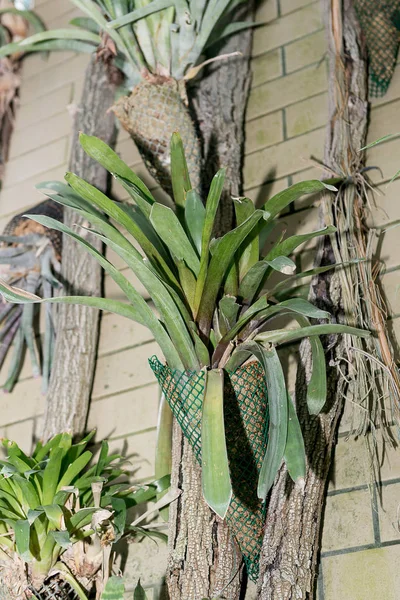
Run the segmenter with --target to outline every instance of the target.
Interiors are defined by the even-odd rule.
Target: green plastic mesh
[[[378,97],[385,94],[389,85],[394,72],[400,39],[400,0],[355,0],[355,6],[360,24],[365,36],[368,51],[369,71],[369,91],[371,95]]]
[[[265,518],[265,504],[257,498],[257,483],[263,457],[266,450],[268,434],[268,416],[267,397],[264,374],[261,366],[255,361],[232,372],[226,372],[224,388],[224,408],[226,439],[233,492],[232,500],[226,516],[227,521],[240,547],[249,577],[254,581],[258,580],[259,560],[262,543]],[[201,462],[201,413],[204,388],[204,372],[174,372],[160,362],[153,356],[149,362],[175,416],[191,446],[198,461]]]

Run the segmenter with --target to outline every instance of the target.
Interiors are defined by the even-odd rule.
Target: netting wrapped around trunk
[[[268,440],[268,418],[267,395],[264,372],[258,362],[252,362],[232,372],[226,372],[224,387],[224,410],[226,439],[233,493],[226,519],[238,543],[243,555],[249,577],[253,580],[257,580],[265,517],[265,504],[257,498],[257,482]],[[192,447],[197,460],[201,463],[201,432],[202,404],[204,388],[204,371],[177,373],[161,363],[156,357],[152,357],[149,362],[173,413]]]
[[[355,8],[363,32],[365,36],[368,53],[369,71],[369,93],[375,97],[383,96],[386,92],[394,72],[400,39],[400,0],[355,0]]]

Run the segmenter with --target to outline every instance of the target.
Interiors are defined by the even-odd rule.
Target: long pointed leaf
[[[288,428],[288,408],[286,384],[281,364],[276,351],[272,346],[267,348],[260,344],[252,342],[244,345],[244,349],[250,350],[262,365],[264,370],[268,397],[269,419],[268,442],[267,449],[263,461],[259,477],[258,486],[258,497],[264,501],[268,493],[272,486],[282,461],[286,445]]]
[[[288,394],[288,432],[284,455],[284,460],[287,466],[289,474],[292,480],[300,486],[304,486],[304,482],[306,474],[306,458],[304,441],[300,425],[294,405],[290,396]]]
[[[152,207],[150,216],[150,220],[154,228],[161,239],[169,249],[171,253],[179,259],[184,260],[186,264],[196,276],[198,276],[200,264],[196,253],[175,213],[169,208],[156,202]]]
[[[209,259],[209,248],[216,215],[222,192],[225,180],[225,169],[220,169],[214,177],[212,181],[206,203],[204,224],[202,232],[200,267],[199,274],[197,280],[195,298],[195,313],[196,315],[200,304],[207,275]]]
[[[222,369],[205,371],[205,383],[202,416],[202,431],[201,435],[202,453],[202,486],[204,498],[211,509],[224,519],[230,504],[232,496],[232,492],[226,443],[224,419],[224,374]]]
[[[324,191],[324,190],[337,191],[335,187],[318,180],[311,180],[309,181],[299,182],[280,192],[268,200],[264,207],[265,213],[265,217],[267,221],[271,220],[284,210],[287,206],[304,195]]]
[[[208,336],[217,297],[221,284],[233,259],[235,253],[263,215],[262,211],[255,211],[244,223],[221,238],[215,251],[211,259],[199,308],[198,316],[199,328],[204,336]]]

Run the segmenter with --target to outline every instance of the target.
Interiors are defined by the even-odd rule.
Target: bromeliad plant
[[[169,484],[169,478],[135,489],[126,482],[121,482],[121,476],[126,473],[123,469],[121,455],[109,455],[107,441],[102,443],[98,459],[93,461],[93,452],[86,448],[94,435],[93,431],[79,443],[73,444],[71,435],[66,433],[57,435],[44,445],[39,443],[31,456],[26,455],[14,441],[2,440],[8,457],[0,461],[0,558],[1,584],[6,587],[11,598],[24,598],[26,590],[45,594],[49,583],[53,594],[57,580],[65,580],[79,597],[84,600],[95,582],[100,591],[109,570],[112,545],[128,532],[150,535],[148,531],[136,526],[126,528],[126,516],[127,508],[154,500],[158,493],[165,491]]]
[[[259,210],[246,198],[235,198],[236,227],[222,237],[213,239],[214,222],[226,174],[222,168],[213,178],[205,206],[191,184],[181,138],[175,133],[171,141],[171,169],[176,211],[156,202],[145,185],[110,148],[99,139],[81,134],[80,141],[85,151],[107,169],[129,192],[134,204],[124,205],[115,202],[71,172],[66,175],[67,184],[48,182],[41,186],[56,191],[47,195],[59,203],[74,209],[92,225],[91,231],[122,259],[147,290],[154,304],[155,311],[120,271],[88,242],[85,236],[48,217],[33,215],[32,220],[71,236],[97,260],[125,294],[127,302],[91,297],[58,297],[50,301],[83,304],[117,313],[148,327],[157,341],[172,372],[205,370],[205,390],[202,407],[202,471],[204,496],[211,508],[223,518],[229,506],[232,490],[225,439],[223,405],[223,374],[226,369],[233,370],[252,358],[260,361],[265,373],[270,415],[269,440],[258,482],[258,498],[265,499],[283,459],[294,481],[301,481],[305,474],[304,445],[295,409],[287,391],[284,373],[277,351],[278,345],[309,337],[313,352],[312,376],[308,384],[307,400],[310,413],[318,414],[326,400],[326,364],[319,335],[347,333],[368,337],[368,332],[329,322],[329,314],[303,299],[290,296],[290,283],[313,275],[315,270],[295,275],[296,267],[290,256],[298,246],[314,237],[335,233],[335,228],[329,227],[306,234],[278,237],[269,249],[264,251],[267,240],[271,238],[279,213],[303,194],[325,191],[330,186],[315,180],[296,184],[274,196]],[[0,289],[6,299],[15,302],[41,302],[39,298],[1,283]],[[273,329],[273,319],[283,316],[296,320],[298,326],[291,329]],[[271,284],[271,276],[277,273],[286,277],[282,282]]]
[[[187,106],[186,83],[197,75],[206,52],[215,60],[215,44],[225,37],[249,26],[250,22],[234,22],[236,11],[246,2],[239,0],[70,0],[86,15],[70,21],[74,28],[54,30],[35,35],[18,44],[12,44],[0,49],[0,57],[19,50],[25,52],[67,50],[92,53],[96,51],[104,60],[113,62],[125,75],[125,91],[129,95],[122,95],[114,107],[114,112],[135,141],[149,169],[166,191],[170,192],[169,142],[173,131],[179,131],[184,141],[193,189],[199,189],[201,170],[201,151],[196,129]]]

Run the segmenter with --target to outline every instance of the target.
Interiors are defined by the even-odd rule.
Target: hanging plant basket
[[[265,515],[265,503],[257,497],[257,484],[262,463],[266,451],[268,436],[268,406],[264,372],[259,362],[251,362],[232,372],[226,371],[224,385],[224,413],[227,449],[233,492],[232,499],[226,517],[243,555],[249,577],[256,582],[258,574],[259,557],[262,544]],[[201,463],[201,437],[202,405],[204,390],[204,371],[180,373],[161,363],[155,356],[148,361],[184,434],[190,444],[199,463]]]

